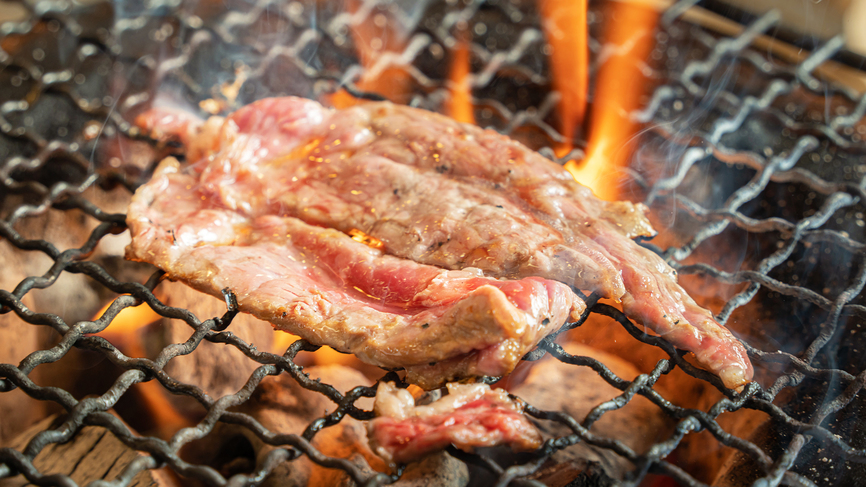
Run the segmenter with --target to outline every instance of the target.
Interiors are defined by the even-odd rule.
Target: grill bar
[[[38,471],[33,459],[49,445],[68,441],[85,425],[104,427],[130,448],[147,454],[130,463],[119,477],[90,485],[129,485],[137,473],[166,466],[182,476],[209,485],[258,485],[282,463],[305,456],[318,465],[343,470],[359,485],[386,485],[396,478],[365,472],[347,459],[328,457],[311,444],[316,435],[347,417],[368,421],[373,414],[354,403],[375,394],[375,388],[358,386],[344,395],[331,385],[310,379],[298,363],[297,354],[319,348],[298,340],[281,355],[260,351],[231,332],[233,311],[203,320],[185,309],[164,305],[154,293],[163,275],[157,271],[144,285],[120,279],[90,257],[104,237],[125,230],[124,215],[106,212],[89,199],[89,190],[119,182],[140,180],[142,174],[105,171],[99,152],[118,138],[148,144],[126,118],[154,100],[153,86],[167,86],[185,101],[200,101],[233,75],[230,69],[205,73],[200,65],[227,45],[244,45],[250,32],[268,15],[285,23],[289,41],[279,45],[253,44],[247,56],[250,93],[241,92],[239,103],[280,93],[267,79],[272,69],[296,69],[298,95],[317,97],[342,87],[357,98],[382,99],[380,94],[362,92],[356,85],[365,68],[354,57],[347,29],[365,17],[319,10],[311,17],[308,5],[262,0],[247,12],[208,16],[183,5],[158,5],[138,12],[110,11],[110,5],[83,7],[44,2],[31,7],[28,20],[1,24],[2,37],[22,40],[66,36],[76,42],[65,65],[42,48],[42,61],[29,54],[0,51],[5,83],[27,87],[3,98],[0,108],[0,178],[4,191],[0,238],[19,251],[41,253],[55,262],[45,274],[25,276],[10,290],[0,289],[2,312],[32,326],[51,326],[59,340],[51,349],[35,350],[17,365],[0,363],[0,394],[19,388],[30,397],[58,404],[67,414],[61,426],[38,433],[22,451],[0,447],[0,479],[19,474],[36,484],[76,485],[69,476]],[[452,456],[491,473],[500,485],[524,485],[554,453],[582,443],[617,453],[636,466],[624,476],[624,485],[638,485],[648,473],[665,475],[686,486],[706,485],[669,458],[688,436],[702,430],[758,465],[764,485],[815,485],[803,456],[815,442],[845,462],[866,463],[866,452],[853,435],[832,424],[835,417],[859,402],[866,375],[861,362],[830,364],[826,360],[845,332],[857,335],[855,321],[866,319],[866,306],[860,296],[866,280],[862,226],[846,214],[860,211],[864,198],[862,122],[866,98],[826,82],[812,74],[843,47],[838,37],[826,42],[797,66],[774,62],[748,47],[779,22],[773,13],[756,19],[736,37],[725,38],[681,20],[681,15],[698,2],[681,1],[668,9],[659,28],[667,43],[690,50],[654,67],[654,78],[663,81],[635,118],[651,127],[631,169],[653,209],[673,208],[696,222],[698,231],[662,252],[681,275],[699,275],[717,283],[746,286],[726,300],[716,318],[729,323],[772,292],[824,311],[797,346],[775,350],[745,339],[755,363],[790,368],[778,374],[766,389],[753,382],[740,394],[725,389],[718,378],[697,368],[663,339],[647,335],[618,310],[589,296],[590,310],[567,330],[581,326],[592,314],[611,318],[634,338],[667,354],[650,371],[629,382],[596,359],[569,354],[550,337],[525,359],[538,360],[548,354],[563,363],[591,369],[623,394],[597,405],[582,421],[562,412],[537,409],[527,396],[527,413],[541,422],[558,422],[572,433],[548,441],[534,457],[512,466],[501,465],[489,456],[449,450]],[[436,110],[447,96],[443,74],[431,67],[431,46],[447,50],[457,23],[474,25],[486,18],[508,18],[521,28],[501,50],[493,36],[473,41],[473,102],[482,109],[479,121],[511,135],[538,134],[548,146],[566,140],[550,123],[556,101],[545,66],[536,63],[544,43],[537,15],[527,4],[469,2],[426,5],[432,27],[383,1],[366,1],[361,10],[390,12],[414,27],[402,53],[394,53],[391,66],[406,70],[417,87],[410,102]],[[312,422],[301,435],[270,431],[250,415],[228,409],[246,403],[264,378],[286,373],[304,388],[325,396],[336,405],[334,411]],[[136,384],[155,380],[170,394],[195,399],[207,413],[195,426],[177,431],[169,440],[137,435],[108,411]],[[164,370],[172,359],[195,352],[204,341],[235,348],[259,365],[239,392],[212,398],[197,385],[179,381]],[[96,333],[104,331],[123,309],[144,303],[165,318],[183,320],[191,330],[186,341],[165,347],[154,359],[129,357]],[[209,466],[189,463],[180,456],[183,447],[210,434],[219,423],[238,425],[275,448],[253,472],[226,477]],[[100,396],[77,399],[65,389],[40,385],[27,376],[40,365],[62,361],[73,348],[94,352],[124,371]],[[589,430],[603,415],[620,409],[638,396],[648,399],[676,423],[670,435],[644,454]],[[119,296],[99,319],[69,323],[51,310],[33,310],[23,302],[27,295],[53,286],[64,273],[85,275],[97,285]],[[858,269],[827,293],[793,280],[785,267],[808,255],[808,247],[832,246],[851,255]],[[75,211],[96,223],[84,244],[65,250],[48,240],[26,238],[17,227],[49,213]],[[733,230],[755,238],[779,235],[770,251],[757,252],[752,268],[727,270],[708,261],[703,247]],[[724,412],[762,410],[787,437],[780,453],[727,431],[717,421]],[[676,406],[654,387],[662,377],[678,369],[720,390],[724,397],[705,408]],[[811,214],[796,218],[761,213],[755,206],[777,187],[797,187],[822,196]],[[725,174],[752,171],[720,199],[702,199],[688,191],[695,173],[715,164]],[[100,137],[66,136],[26,120],[47,99],[77,127],[96,122]],[[760,116],[792,136],[756,149],[735,138]],[[782,102],[791,97],[807,101],[835,99],[848,110],[813,119],[786,111]],[[547,94],[536,100],[524,95],[508,106],[496,90],[499,78],[515,79]],[[804,395],[816,390],[827,396],[806,415],[779,401],[788,389]],[[851,155],[838,174],[809,163],[815,154],[823,161],[831,150]],[[175,49],[163,57],[138,43],[157,32]],[[129,82],[96,98],[90,83],[109,88],[116,68]],[[658,172],[640,165],[654,152],[672,155]],[[728,68],[735,65],[751,71],[756,85],[745,88]],[[53,181],[46,176],[61,160],[72,176]],[[154,154],[169,149],[150,141]],[[398,375],[384,372],[385,379],[400,382]],[[590,49],[597,55],[601,47],[595,40]],[[577,148],[560,161],[582,153]]]

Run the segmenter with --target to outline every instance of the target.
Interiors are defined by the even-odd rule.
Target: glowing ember
[[[544,19],[542,23],[546,39],[551,50],[549,59],[553,87],[560,95],[558,107],[560,122],[560,131],[566,139],[556,150],[560,157],[572,150],[572,138],[576,129],[582,124],[585,113],[589,77],[587,35],[587,0],[541,0],[539,6]]]
[[[159,320],[162,317],[156,313],[147,304],[141,304],[137,306],[124,308],[99,335],[109,340],[114,339],[119,343],[126,343],[131,335],[141,328]],[[95,314],[94,321],[104,315],[112,303],[111,301]]]
[[[631,154],[636,125],[630,118],[631,112],[637,108],[646,85],[646,79],[641,68],[653,45],[653,34],[659,12],[651,6],[642,2],[611,2],[606,18],[608,19],[603,56],[609,56],[601,66],[595,84],[595,94],[591,110],[587,154],[583,161],[569,161],[565,166],[579,182],[591,188],[601,199],[612,200],[617,198],[617,182],[611,176],[617,173],[617,168],[624,166]]]
[[[291,344],[301,338],[298,336],[283,332],[280,332],[275,330],[271,347],[271,351],[276,354],[283,354]]]
[[[310,352],[312,365],[341,365],[357,367],[361,362],[353,355],[339,352],[328,346],[323,346],[314,352]],[[271,347],[272,353],[278,354],[282,354],[295,342],[301,338],[292,334],[280,331],[275,331]]]
[[[416,385],[412,384],[410,384],[407,388],[407,389],[413,397],[416,400],[423,396],[425,392],[422,388]]]
[[[359,363],[353,354],[347,354],[339,352],[328,346],[323,346],[314,353],[314,360],[315,364],[320,365],[336,364],[341,365],[353,366]]]
[[[466,36],[460,36],[452,55],[449,79],[450,100],[447,109],[447,114],[456,120],[461,122],[475,124],[475,119],[472,101],[470,63],[470,43]]]
[[[145,304],[124,308],[99,335],[108,340],[129,357],[142,358],[147,357],[142,341],[140,329],[157,321],[162,317]],[[190,426],[194,423],[178,411],[166,396],[166,390],[155,380],[139,383],[133,386],[140,393],[140,400],[145,409],[155,418],[158,430],[156,434],[166,439],[182,428]],[[112,303],[108,303],[95,315],[94,320],[103,315]]]

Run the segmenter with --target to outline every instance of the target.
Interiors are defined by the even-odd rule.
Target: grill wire
[[[25,4],[28,19],[1,24],[3,38],[34,38],[40,52],[0,50],[0,82],[4,88],[0,110],[0,180],[5,194],[23,198],[0,219],[0,237],[20,250],[45,254],[55,262],[46,274],[26,277],[12,290],[0,290],[0,305],[30,325],[52,328],[61,339],[52,349],[34,351],[19,364],[0,364],[0,394],[18,388],[35,399],[57,403],[68,413],[61,425],[38,433],[22,451],[0,447],[0,479],[21,474],[35,484],[76,485],[68,476],[39,472],[32,460],[49,445],[70,440],[85,424],[106,428],[128,447],[146,454],[129,464],[117,478],[91,485],[128,485],[139,472],[166,466],[180,475],[210,485],[257,485],[282,462],[306,456],[318,465],[344,470],[359,485],[383,485],[395,480],[385,474],[367,474],[347,459],[326,457],[310,443],[316,434],[347,416],[368,421],[373,413],[353,405],[358,398],[375,396],[374,388],[356,387],[344,395],[331,386],[309,378],[295,361],[297,353],[318,348],[298,340],[282,355],[263,352],[230,333],[232,313],[203,320],[186,310],[164,305],[152,292],[162,276],[158,271],[144,284],[123,281],[88,257],[103,237],[125,231],[124,215],[104,212],[83,195],[88,187],[122,185],[131,191],[148,171],[106,169],[100,159],[101,144],[113,137],[143,140],[124,116],[149,102],[153,86],[168,86],[185,99],[196,102],[211,96],[210,88],[233,78],[239,57],[206,74],[202,65],[220,55],[224,46],[241,44],[249,71],[238,103],[288,93],[316,97],[342,86],[361,96],[354,83],[363,72],[345,29],[353,19],[320,6],[316,16],[309,15],[310,5],[263,0],[231,14],[210,14],[170,2],[74,5],[66,2]],[[638,485],[648,473],[667,475],[683,486],[704,485],[667,458],[688,434],[706,429],[720,445],[738,450],[760,468],[761,485],[817,485],[803,452],[814,447],[850,467],[866,463],[859,425],[845,431],[834,418],[860,406],[866,372],[855,347],[863,340],[856,331],[866,314],[860,295],[866,281],[862,216],[864,151],[860,121],[866,111],[866,98],[816,78],[812,72],[843,47],[839,38],[828,41],[798,65],[785,64],[749,47],[755,36],[772,31],[778,20],[771,13],[758,19],[736,37],[724,38],[681,20],[680,15],[696,1],[680,1],[660,19],[661,60],[651,71],[659,87],[636,117],[647,125],[636,160],[662,154],[674,159],[656,172],[648,165],[630,168],[650,207],[669,211],[700,229],[663,253],[682,276],[695,275],[727,285],[745,284],[717,313],[722,324],[756,303],[771,304],[779,324],[800,319],[797,345],[775,351],[745,337],[753,363],[785,367],[766,388],[752,382],[741,394],[726,390],[717,378],[691,365],[666,341],[646,335],[616,308],[597,302],[573,328],[580,326],[589,314],[608,315],[638,340],[661,349],[670,357],[633,381],[623,380],[597,359],[570,355],[550,337],[525,359],[535,361],[548,354],[565,363],[590,368],[623,395],[596,407],[600,414],[621,408],[636,395],[645,397],[677,423],[671,435],[641,455],[621,443],[589,431],[591,425],[561,412],[535,409],[529,396],[527,413],[538,420],[562,423],[573,434],[546,442],[539,453],[521,464],[504,467],[484,455],[448,450],[453,456],[489,471],[500,485],[521,484],[554,452],[582,442],[617,453],[636,465],[625,477],[625,485]],[[508,19],[515,24],[508,41],[474,42],[473,97],[482,114],[479,123],[519,137],[539,133],[551,145],[564,139],[549,121],[555,102],[542,60],[543,39],[530,3],[467,1],[430,5],[402,55],[418,67],[409,73],[418,88],[408,103],[432,109],[442,108],[444,73],[426,70],[432,45],[451,47],[453,26],[482,17]],[[305,388],[326,396],[338,406],[297,436],[269,430],[248,415],[229,410],[247,401],[263,377],[287,373]],[[170,440],[135,435],[109,411],[134,384],[154,380],[172,394],[192,397],[208,411],[198,425],[178,431]],[[168,375],[163,368],[177,356],[194,353],[203,340],[234,347],[260,365],[238,393],[217,399]],[[239,425],[275,447],[255,472],[226,478],[212,468],[186,462],[178,455],[182,446],[208,435],[219,422]],[[121,310],[144,302],[163,317],[186,321],[192,331],[187,341],[165,347],[154,359],[128,357],[96,333],[106,329]],[[52,312],[34,312],[21,302],[29,292],[49,287],[64,273],[82,274],[118,296],[100,319],[68,323]],[[125,371],[100,396],[76,399],[64,389],[38,385],[27,376],[37,366],[62,360],[73,347],[97,353]],[[62,251],[50,241],[23,237],[16,229],[18,222],[50,212],[79,210],[98,223],[83,246]],[[704,411],[669,403],[653,386],[675,367],[720,389],[726,396]],[[763,411],[783,434],[785,445],[769,452],[749,440],[725,432],[716,421],[721,414],[744,409]],[[751,269],[729,270],[695,258],[699,245],[734,232],[755,239],[759,255]],[[292,26],[290,40],[275,47],[257,43],[253,29],[272,17]],[[697,169],[730,176],[724,194],[705,197],[691,189]],[[803,412],[777,399],[785,392],[822,397],[813,410]],[[510,103],[501,77],[519,78],[532,92]],[[804,282],[793,278],[823,266],[842,253],[849,261],[818,273],[825,282]],[[65,134],[39,119],[67,119]],[[753,147],[756,130],[778,135]],[[760,203],[788,198],[785,208]],[[103,137],[85,137],[92,123]],[[63,177],[44,176],[61,165]],[[388,9],[374,0],[363,7]],[[119,77],[128,81],[120,89],[112,84]],[[589,27],[597,35],[601,17]],[[804,202],[789,187],[808,195]],[[830,248],[830,258],[816,250]]]

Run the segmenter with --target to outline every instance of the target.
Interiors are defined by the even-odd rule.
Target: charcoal
[[[574,367],[555,360],[547,360],[534,366],[522,384],[511,389],[511,393],[526,400],[530,404],[542,410],[563,412],[580,421],[596,406],[621,394],[619,390],[606,383],[597,373],[586,367]],[[636,397],[630,401],[620,410],[603,415],[589,431],[602,437],[617,439],[639,454],[645,453],[652,445],[663,439],[671,428],[666,416],[661,410],[644,398]],[[555,453],[552,458],[557,463],[597,463],[607,476],[622,480],[622,474],[634,468],[628,460],[611,451],[585,443],[581,443],[571,448]],[[570,343],[564,346],[565,351],[572,354],[592,357],[601,361],[619,377],[631,381],[640,373],[633,365],[618,357],[582,345]],[[562,437],[572,433],[570,429],[559,423],[539,422],[538,426],[545,437]]]
[[[202,352],[178,357],[166,365],[166,372],[179,381],[197,384],[203,391],[216,398],[237,392],[244,384],[258,365],[236,349],[219,343],[203,342],[200,346]],[[157,293],[164,297],[164,304],[189,310],[201,321],[222,316],[226,311],[226,305],[224,301],[194,290],[183,284],[168,281],[160,284]],[[144,347],[151,353],[155,353],[172,343],[183,343],[194,331],[185,321],[163,319],[154,326],[147,328],[143,334]],[[275,331],[271,325],[246,314],[239,314],[233,318],[228,331],[250,344],[254,345],[264,351],[271,351]],[[168,395],[182,411],[193,415],[200,410],[200,405],[184,400],[186,398]]]
[[[84,426],[71,441],[61,444],[55,444],[42,450],[33,461],[34,465],[43,475],[56,474],[66,474],[79,485],[84,485],[97,480],[113,480],[119,476],[130,463],[144,455],[125,445],[106,429],[98,426]],[[131,487],[178,487],[182,484],[164,469],[155,469],[141,472],[134,476],[128,484]],[[22,450],[34,436],[43,431],[60,427],[66,418],[64,416],[52,415],[44,419],[19,435],[11,441],[11,447]],[[22,475],[0,479],[0,487],[21,487],[32,484]]]
[[[288,375],[264,379],[250,400],[238,409],[250,415],[271,431],[282,434],[301,435],[311,422],[332,412],[337,406],[323,396],[303,388]],[[347,459],[364,473],[389,472],[388,468],[369,446],[365,424],[350,417],[344,417],[338,424],[322,430],[313,437],[312,443],[321,453],[334,458]],[[465,486],[468,481],[468,473],[464,464],[444,452],[406,466],[400,480],[393,485],[409,487],[434,487]],[[355,484],[344,470],[322,467],[307,457],[303,457],[278,465],[264,482],[264,486],[303,486],[308,485],[349,486]],[[202,450],[220,450],[214,445],[247,442],[254,452],[254,462],[261,462],[275,449],[246,429],[222,424],[214,433],[215,439],[197,447],[196,457],[207,461],[208,452]],[[324,365],[304,368],[311,378],[331,385],[343,392],[358,386],[369,386],[373,383],[357,370],[339,365]],[[372,399],[360,398],[355,404],[366,409],[372,409]]]

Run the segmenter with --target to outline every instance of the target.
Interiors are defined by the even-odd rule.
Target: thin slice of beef
[[[247,219],[270,215],[297,218],[311,225],[332,228],[346,234],[361,234],[387,254],[413,262],[453,270],[473,268],[492,278],[515,279],[539,276],[621,301],[625,312],[677,346],[694,352],[699,362],[720,376],[728,387],[740,387],[752,378],[752,368],[742,344],[677,284],[675,272],[660,256],[632,242],[631,237],[654,234],[639,204],[601,201],[559,166],[505,136],[422,110],[385,103],[371,103],[340,111],[329,110],[310,100],[289,97],[262,100],[244,107],[225,119],[213,118],[206,122],[160,111],[148,112],[138,123],[155,131],[180,137],[193,164],[187,172],[195,181],[189,185],[211,204]],[[450,361],[448,368],[466,368]]]
[[[524,414],[522,404],[508,396],[506,392],[500,389],[492,390],[486,383],[470,384],[449,383],[447,387],[449,394],[428,405],[416,406],[412,396],[406,389],[398,389],[391,383],[381,382],[378,387],[374,409],[378,416],[368,423],[369,438],[374,451],[387,462],[400,464],[410,462],[439,451],[452,444],[458,448],[469,451],[474,448],[507,445],[518,451],[536,450],[541,444],[542,438],[538,431]]]
[[[336,230],[308,224],[296,218],[272,215],[249,216],[210,200],[193,175],[181,173],[178,161],[169,158],[161,164],[152,180],[136,192],[127,217],[134,238],[126,257],[150,262],[167,271],[170,278],[180,280],[202,291],[218,296],[225,287],[235,292],[241,309],[311,341],[354,354],[366,362],[390,368],[406,368],[410,380],[426,388],[437,387],[447,380],[466,376],[507,374],[543,337],[559,328],[569,317],[576,318],[586,306],[564,283],[533,277],[516,280],[500,280],[484,276],[478,269],[447,270],[384,254]]]

